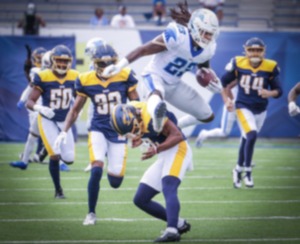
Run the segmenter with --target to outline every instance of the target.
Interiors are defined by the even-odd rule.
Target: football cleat
[[[251,172],[246,172],[246,174],[244,178],[244,182],[245,186],[249,188],[253,188],[254,186],[253,178]]]
[[[95,225],[96,223],[97,218],[96,220],[96,214],[91,212],[92,213],[87,214],[87,215],[83,223],[83,225],[87,226],[88,225]]]
[[[206,138],[206,134],[205,136],[206,130],[202,130],[196,139],[195,144],[196,147],[198,148],[202,147],[203,143]]]
[[[190,225],[185,219],[184,222],[182,226],[178,228],[176,229],[178,229],[178,233],[181,235],[189,231],[190,231],[191,227],[191,223]]]
[[[234,188],[238,189],[241,188],[242,184],[242,173],[237,171],[236,169],[233,169],[232,173],[233,175],[233,184]]]
[[[28,165],[27,164],[21,161],[14,161],[16,162],[11,162],[10,165],[12,167],[19,168],[23,170],[27,170],[26,169]]]
[[[162,101],[162,102],[159,103],[155,109],[154,113],[153,124],[153,128],[157,133],[161,132],[163,127],[163,123],[166,113],[167,109],[166,108],[166,103]]]
[[[57,199],[65,199],[66,198],[64,194],[62,189],[59,190],[55,192],[55,196],[53,196]]]
[[[60,171],[62,171],[66,172],[70,171],[69,167],[64,163],[61,163],[60,166]]]
[[[159,237],[155,240],[153,241],[156,242],[179,242],[181,238],[179,233],[172,233],[167,231],[163,231],[165,232]]]
[[[84,169],[84,172],[88,172],[91,171],[92,166],[89,162],[88,166]]]

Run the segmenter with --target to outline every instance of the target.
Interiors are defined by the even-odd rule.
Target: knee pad
[[[108,179],[111,186],[111,187],[115,188],[119,188],[122,182],[124,177],[120,177],[114,176],[107,174]]]
[[[61,156],[61,160],[65,162],[65,163],[69,165],[72,164],[73,164],[74,158],[75,157],[74,152],[70,152],[66,153],[62,153]]]

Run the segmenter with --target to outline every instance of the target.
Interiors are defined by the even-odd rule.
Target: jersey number
[[[94,100],[95,98],[95,102],[97,105],[97,110],[98,114],[104,115],[106,114],[110,114],[114,106],[114,105],[122,103],[121,96],[122,95],[118,92],[110,92],[112,93],[104,94],[99,94],[95,95]]]
[[[53,89],[51,90],[50,99],[50,107],[54,109],[68,109],[70,105],[71,100],[73,96],[72,93],[73,92],[71,88],[67,88],[65,89]]]
[[[168,65],[163,69],[170,74],[174,75],[178,77],[182,76],[183,73],[187,71],[191,71],[196,65],[196,63],[189,63],[187,60],[177,57],[174,61],[168,64]]]
[[[252,85],[252,87],[250,83],[251,81],[251,76],[249,75],[244,75],[241,77],[240,84],[241,86],[244,90],[245,94],[250,94],[250,89],[257,90],[257,91],[262,89],[263,87],[263,78],[261,77],[255,77],[253,80]]]

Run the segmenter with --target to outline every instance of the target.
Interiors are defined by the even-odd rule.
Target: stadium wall
[[[130,51],[139,45],[148,41],[162,32],[158,30],[126,30],[104,29],[96,30],[76,29],[42,29],[40,37],[12,36],[0,36],[0,49],[1,53],[0,60],[0,141],[25,141],[28,131],[28,119],[26,110],[18,111],[16,104],[23,90],[27,84],[23,70],[23,64],[26,57],[26,53],[25,44],[29,44],[34,48],[38,46],[43,46],[48,49],[58,44],[62,43],[68,45],[77,59],[78,63],[76,67],[80,72],[88,70],[89,61],[84,55],[84,48],[87,41],[91,38],[96,36],[103,37],[116,48],[120,57],[124,56]],[[300,74],[298,70],[300,66],[300,50],[299,46],[300,40],[300,33],[278,32],[231,32],[223,31],[217,40],[218,46],[216,54],[212,60],[211,65],[219,76],[224,72],[224,68],[227,62],[234,56],[243,54],[243,45],[248,38],[255,36],[262,38],[265,42],[267,46],[267,58],[273,59],[277,61],[281,69],[280,77],[283,85],[284,93],[282,97],[278,99],[270,99],[267,118],[260,135],[263,137],[274,138],[298,137],[300,133],[300,116],[291,118],[288,114],[287,107],[287,94],[296,82],[300,81]],[[199,130],[204,128],[209,129],[219,126],[222,112],[223,103],[220,95],[215,95],[198,85],[192,73],[188,73],[183,76],[183,80],[192,86],[196,88],[211,105],[216,116],[214,121],[205,125],[192,126],[183,131],[189,136],[196,136]],[[131,66],[139,76],[147,63],[151,57],[145,57],[135,62]],[[78,131],[80,135],[88,133],[85,126],[86,116],[86,108],[77,122]],[[182,112],[169,105],[169,108],[175,112],[178,118],[182,116]],[[229,136],[239,136],[239,131],[236,125]],[[143,86],[141,81],[138,90],[143,98]]]

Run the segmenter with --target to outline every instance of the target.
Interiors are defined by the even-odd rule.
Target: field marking
[[[244,200],[246,201],[238,200],[223,201],[215,200],[209,200],[197,201],[199,200],[191,201],[179,201],[183,204],[267,204],[287,204],[300,203],[300,200],[295,199],[297,200]],[[0,206],[36,206],[57,205],[86,205],[87,203],[86,201],[82,202],[83,201],[73,202],[62,200],[58,200],[60,201],[52,202],[0,202]],[[101,205],[124,205],[133,204],[131,201],[101,201]]]
[[[29,241],[0,241],[0,244],[62,244],[60,243],[64,244],[71,243],[69,244],[84,243],[153,243],[153,240],[54,240],[45,240],[41,241],[31,240]],[[206,243],[210,242],[223,243],[243,242],[247,243],[252,242],[269,242],[271,243],[278,242],[282,243],[287,242],[297,242],[300,240],[300,236],[299,238],[258,238],[252,239],[254,238],[248,239],[244,238],[230,239],[223,239],[225,238],[219,239],[183,239],[179,242],[182,243]]]
[[[45,191],[49,192],[53,192],[53,188],[49,187],[51,188],[16,188],[12,189],[8,188],[0,188],[0,192],[45,192]],[[208,191],[214,190],[218,191],[219,190],[234,190],[232,186],[227,186],[229,187],[181,187],[180,186],[179,191],[187,191],[192,190],[190,191],[197,190],[204,190],[202,191],[210,190]],[[254,188],[257,190],[289,190],[300,189],[300,186],[259,186]],[[85,192],[87,191],[86,187],[84,188],[64,188],[65,192]],[[136,187],[122,187],[117,189],[117,191],[134,191],[138,188]],[[101,191],[112,191],[115,189],[108,187],[101,187]]]
[[[264,221],[267,220],[300,220],[300,216],[256,216],[254,217],[198,217],[200,218],[190,217],[192,218],[186,217],[190,221],[235,221],[256,220]],[[83,218],[40,218],[36,219],[0,219],[0,223],[11,222],[79,222],[77,221],[82,222]],[[97,218],[97,222],[143,222],[156,221],[160,221],[160,220],[153,218]]]

